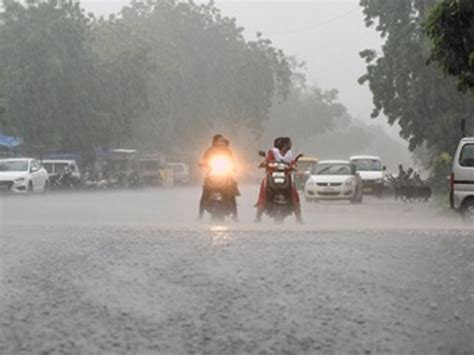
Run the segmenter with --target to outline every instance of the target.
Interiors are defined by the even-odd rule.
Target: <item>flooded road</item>
[[[134,191],[5,198],[1,203],[0,272],[0,354],[237,354],[241,353],[262,354],[368,354],[372,353],[415,354],[474,353],[474,232],[446,209],[443,203],[413,204],[367,198],[362,205],[331,203],[303,205],[305,224],[299,227],[289,218],[284,225],[275,226],[268,219],[259,225],[253,224],[256,187],[242,187],[243,195],[239,202],[241,223],[215,224],[196,221],[199,190],[193,187],[171,190]]]

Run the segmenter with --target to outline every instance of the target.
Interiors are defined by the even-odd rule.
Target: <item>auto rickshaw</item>
[[[319,159],[315,157],[303,157],[298,160],[297,166],[297,170],[295,174],[295,182],[298,189],[303,189],[313,170],[316,164],[318,163]]]

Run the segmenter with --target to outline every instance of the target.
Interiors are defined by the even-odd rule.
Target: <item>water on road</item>
[[[376,354],[472,354],[474,348],[474,232],[440,203],[412,204],[367,198],[363,204],[331,203],[303,205],[305,224],[299,227],[290,218],[281,226],[267,220],[259,225],[253,224],[256,187],[245,187],[239,203],[241,223],[196,222],[199,189],[191,188],[76,194],[5,198],[1,202],[0,271],[0,354],[159,354]]]

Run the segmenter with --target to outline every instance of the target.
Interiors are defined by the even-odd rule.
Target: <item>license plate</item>
[[[324,192],[335,192],[335,189],[331,188],[326,188],[325,187]]]
[[[365,193],[366,192],[371,192],[374,190],[370,187],[367,187],[363,189]]]
[[[285,178],[285,173],[283,172],[276,172],[271,175],[275,178]]]

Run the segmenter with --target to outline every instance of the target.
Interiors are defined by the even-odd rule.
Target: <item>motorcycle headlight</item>
[[[214,158],[210,160],[210,171],[211,175],[215,175],[219,176],[226,175],[231,173],[233,169],[232,163],[229,158],[223,157],[214,157]]]

